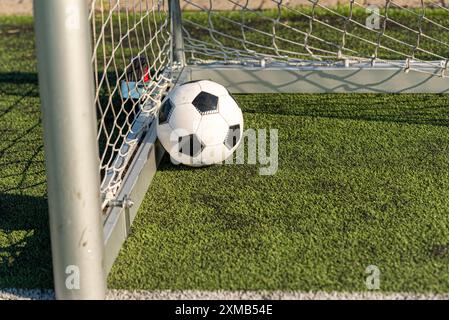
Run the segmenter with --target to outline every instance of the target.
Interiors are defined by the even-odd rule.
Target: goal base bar
[[[124,199],[123,206],[110,208],[106,214],[107,217],[104,223],[104,229],[105,253],[104,266],[106,275],[109,273],[115,260],[118,255],[122,245],[130,233],[130,227],[136,216],[141,203],[151,183],[152,179],[163,156],[165,151],[157,140],[156,127],[156,121],[152,121],[148,131],[142,141],[130,166],[130,170],[124,180],[123,186],[117,197],[119,199]],[[133,202],[127,205],[126,198]]]
[[[144,126],[147,121],[150,123],[147,131],[142,137],[125,176],[124,175],[122,186],[116,197],[119,203],[124,204],[119,207],[111,207],[106,211],[103,225],[104,243],[105,247],[104,254],[104,269],[107,277],[119,252],[124,242],[130,234],[130,228],[136,216],[140,206],[149,188],[158,166],[165,153],[164,149],[157,139],[157,122],[154,118],[141,121]],[[183,72],[184,68],[180,67],[179,69],[173,69],[173,78],[172,89],[181,84],[187,81],[185,72]],[[150,115],[141,114],[143,118]]]
[[[442,70],[438,68],[427,68],[424,73],[413,70],[405,72],[403,67],[383,64],[373,66],[357,65],[347,67],[307,66],[300,67],[284,66],[268,66],[264,67],[256,66],[216,64],[186,66],[183,70],[184,76],[188,81],[207,79],[217,82],[225,86],[232,93],[371,93],[449,93],[449,78],[434,76]]]

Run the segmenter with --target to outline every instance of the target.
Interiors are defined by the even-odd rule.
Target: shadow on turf
[[[187,171],[202,170],[205,168],[213,167],[211,166],[201,167],[197,167],[189,166],[181,164],[174,164],[171,160],[170,155],[166,151],[163,156],[157,169],[159,171]]]
[[[1,234],[3,239],[0,239],[0,288],[52,288],[52,276],[50,246],[49,229],[48,225],[47,202],[44,197],[35,197],[0,193],[0,226]]]
[[[6,73],[0,73],[0,94],[7,96],[18,96],[13,103],[7,103],[5,107],[0,103],[0,118],[4,116],[15,109],[21,107],[25,106],[21,104],[28,98],[35,98],[39,96],[37,75],[36,73],[12,72]],[[39,113],[39,110],[34,111]]]
[[[38,77],[37,73],[33,72],[6,72],[4,73],[0,73],[0,85],[5,84],[14,84],[18,85],[23,84],[33,84],[37,85],[38,83]],[[5,93],[7,93],[6,90]]]
[[[3,145],[0,149],[0,181],[0,288],[52,288],[52,277],[47,199],[43,196],[33,196],[28,194],[34,192],[34,188],[39,187],[38,193],[46,192],[42,188],[46,181],[34,181],[36,174],[42,175],[44,170],[41,155],[43,146],[41,135],[38,131],[41,125],[38,114],[35,121],[17,126],[10,126],[4,121],[5,127],[0,127],[0,134],[3,140]],[[0,118],[16,109],[23,110],[23,113],[39,113],[38,107],[35,111],[34,105],[27,105],[27,98],[38,98],[37,73],[10,72],[9,73],[0,73],[0,93],[14,98],[0,107]]]
[[[48,208],[47,199],[43,196],[32,196],[23,194],[31,189],[44,185],[45,181],[29,182],[32,175],[31,168],[36,160],[36,156],[42,150],[42,141],[39,145],[33,144],[27,157],[14,160],[16,152],[7,147],[19,144],[24,144],[24,148],[20,148],[21,152],[26,148],[31,148],[24,134],[11,141],[6,148],[0,150],[0,159],[7,158],[6,162],[2,160],[2,166],[21,166],[20,172],[0,175],[0,181],[16,177],[14,185],[0,184],[0,288],[51,288],[52,282],[50,243],[48,221]]]
[[[402,116],[391,114],[393,115],[371,115],[367,114],[349,115],[336,115],[330,110],[327,112],[317,112],[316,110],[310,109],[310,110],[295,112],[283,112],[280,110],[275,112],[271,112],[267,110],[245,110],[246,113],[255,113],[282,115],[289,115],[296,116],[324,118],[342,120],[359,120],[373,122],[388,122],[401,124],[420,125],[427,125],[449,127],[449,119],[445,118],[437,118],[437,117],[419,120],[420,119],[411,119],[414,114],[402,115]],[[378,109],[374,106],[371,111]],[[417,115],[420,110],[416,110],[416,117]],[[360,111],[370,111],[368,110],[357,110]]]

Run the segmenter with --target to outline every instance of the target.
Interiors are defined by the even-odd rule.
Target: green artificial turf
[[[359,94],[329,95],[240,95],[236,97],[243,109],[246,129],[277,129],[279,134],[279,169],[274,176],[259,176],[260,165],[216,166],[198,169],[174,166],[165,158],[152,183],[127,240],[109,277],[110,288],[141,289],[255,289],[365,291],[366,266],[374,264],[381,270],[381,289],[385,291],[449,292],[449,152],[449,97],[442,95],[373,95]],[[1,17],[0,25],[0,287],[52,288],[51,262],[42,139],[32,21],[29,17]]]
[[[0,24],[0,288],[16,287],[37,288],[48,288],[52,286],[50,242],[49,238],[42,133],[40,118],[40,102],[38,89],[34,43],[33,21],[31,17],[0,17]]]
[[[209,289],[327,290],[366,291],[364,270],[369,264],[377,265],[381,271],[381,289],[387,291],[447,292],[449,288],[449,214],[449,129],[448,97],[431,95],[241,95],[236,97],[243,109],[246,128],[279,130],[279,170],[274,176],[260,176],[257,165],[216,166],[200,169],[173,166],[167,158],[158,171],[132,228],[132,235],[125,244],[109,278],[109,285],[114,288],[175,289]]]

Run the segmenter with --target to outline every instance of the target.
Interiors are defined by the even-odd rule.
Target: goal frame
[[[106,219],[102,219],[96,120],[94,101],[94,82],[91,61],[91,37],[86,0],[34,0],[34,8],[40,92],[42,107],[51,237],[55,293],[57,299],[104,299],[106,292],[106,279],[123,243],[129,235],[131,226],[164,152],[156,137],[156,123],[143,114],[135,123],[149,126],[148,130],[141,136],[114,204],[109,207]],[[222,84],[232,93],[323,93],[327,92],[350,93],[354,92],[391,93],[449,93],[449,79],[413,71],[405,72],[400,62],[393,64],[383,63],[374,65],[361,63],[348,65],[344,63],[331,66],[296,66],[280,63],[267,63],[263,60],[248,64],[233,65],[221,63],[198,65],[187,65],[184,48],[180,0],[168,0],[171,41],[171,60],[169,66],[174,75],[173,88],[186,81],[209,79]],[[73,276],[79,276],[79,281],[73,281]]]

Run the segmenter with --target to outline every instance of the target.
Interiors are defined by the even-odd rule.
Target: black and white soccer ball
[[[212,81],[206,80],[200,80],[184,83],[171,91],[159,110],[157,131],[158,137],[162,145],[169,153],[173,161],[191,166],[200,166],[220,163],[231,156],[241,142],[243,129],[243,117],[241,109],[225,87]]]

